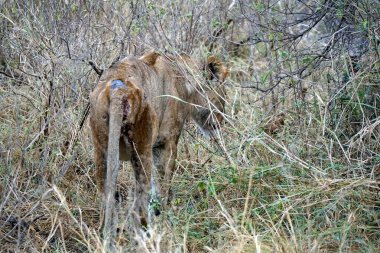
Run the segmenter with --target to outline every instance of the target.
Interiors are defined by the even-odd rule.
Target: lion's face
[[[226,97],[226,92],[224,84],[226,78],[228,74],[227,68],[218,60],[214,57],[209,57],[207,65],[205,68],[205,73],[206,77],[204,81],[205,85],[201,88],[202,92],[200,90],[198,95],[199,99],[195,103],[201,106],[193,110],[192,116],[195,121],[199,127],[202,133],[207,137],[211,137],[215,136],[215,132],[219,129],[223,121],[224,117]]]
[[[203,106],[196,108],[193,112],[192,116],[195,121],[203,134],[207,137],[211,137],[215,135],[215,131],[219,129],[223,121],[224,117],[223,115],[225,111],[225,91],[224,87],[220,86],[221,87],[215,87],[211,89],[204,94],[202,94]]]

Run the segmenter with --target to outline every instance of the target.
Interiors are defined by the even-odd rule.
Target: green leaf
[[[202,181],[198,183],[197,186],[198,190],[201,191],[202,191],[206,190],[207,186],[207,184],[203,181]]]

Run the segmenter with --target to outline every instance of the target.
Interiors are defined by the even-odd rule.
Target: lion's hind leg
[[[105,182],[106,176],[106,161],[105,157],[103,153],[100,149],[96,148],[95,149],[94,156],[96,172],[95,170],[95,178],[98,191],[102,194],[104,193]]]
[[[147,103],[142,111],[138,121],[136,123],[133,134],[133,148],[134,150],[131,161],[134,169],[136,181],[135,194],[134,198],[135,200],[135,210],[139,217],[139,223],[146,229],[150,221],[150,210],[157,214],[157,212],[150,207],[153,197],[154,189],[151,188],[153,163],[153,143],[156,137],[157,129],[157,124],[158,126],[156,115],[149,105]]]
[[[177,142],[175,137],[173,140],[171,138],[170,140],[155,146],[153,150],[155,156],[154,159],[156,168],[158,172],[160,190],[159,191],[162,198],[163,205],[166,206],[170,203],[172,195],[170,188],[171,182],[175,168],[175,161],[177,157]]]

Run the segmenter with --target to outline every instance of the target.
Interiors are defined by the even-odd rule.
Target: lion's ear
[[[229,71],[228,70],[220,60],[214,56],[210,56],[209,58],[208,56],[206,67],[205,65],[205,70],[208,74],[208,78],[211,80],[212,80],[215,78],[219,80],[217,81],[224,82],[229,73]]]
[[[140,60],[144,61],[146,64],[150,65],[154,65],[157,59],[160,55],[158,52],[152,51],[150,52],[149,52],[140,57]]]

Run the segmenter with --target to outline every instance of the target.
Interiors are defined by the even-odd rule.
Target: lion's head
[[[196,96],[194,103],[196,107],[192,112],[192,117],[199,127],[202,133],[207,137],[211,137],[215,136],[215,131],[219,129],[224,117],[226,97],[225,80],[229,73],[229,72],[222,62],[218,60],[215,56],[210,56],[205,64],[203,68],[203,82],[198,85],[197,88],[198,96]]]

